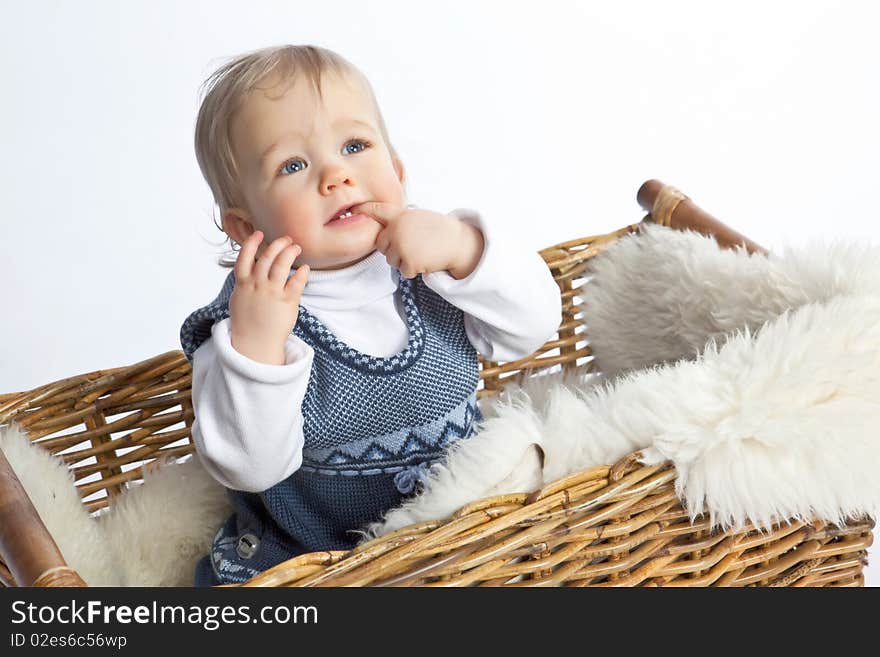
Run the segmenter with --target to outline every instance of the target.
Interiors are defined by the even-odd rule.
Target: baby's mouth
[[[326,223],[331,223],[348,217],[352,215],[352,209],[360,203],[353,203],[341,211],[336,215],[330,218]]]
[[[343,219],[347,217],[352,216],[353,212],[350,210],[346,210],[335,217],[330,221],[335,221],[341,219]]]

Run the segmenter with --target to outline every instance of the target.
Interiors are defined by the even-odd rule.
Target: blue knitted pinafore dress
[[[406,349],[387,358],[364,354],[342,342],[301,304],[293,333],[313,348],[314,358],[302,406],[304,443],[302,466],[288,478],[260,493],[228,490],[235,511],[218,531],[210,554],[199,561],[194,580],[196,586],[241,582],[300,553],[353,548],[359,536],[351,531],[375,520],[416,492],[418,480],[451,442],[471,436],[482,418],[475,398],[479,378],[477,353],[466,335],[462,312],[424,284],[421,275],[408,280],[396,272],[410,334]],[[215,301],[191,313],[180,328],[180,341],[187,359],[211,333],[211,325],[229,316],[228,302],[236,281],[231,271]]]

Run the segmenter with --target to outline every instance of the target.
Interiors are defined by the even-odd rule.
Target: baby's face
[[[300,79],[279,98],[283,86],[269,87],[271,81],[252,93],[234,119],[231,128],[232,145],[239,167],[242,188],[248,208],[231,208],[224,215],[224,224],[231,237],[241,244],[253,230],[262,230],[265,236],[261,245],[264,249],[276,238],[287,235],[303,248],[294,265],[308,264],[312,269],[336,269],[356,263],[372,253],[381,225],[368,216],[352,222],[329,222],[341,208],[368,201],[405,205],[402,165],[394,162],[381,135],[371,101],[356,80],[341,80],[333,75],[325,75],[322,82],[323,104],[306,80]]]

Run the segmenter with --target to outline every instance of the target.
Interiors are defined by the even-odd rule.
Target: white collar
[[[313,270],[309,272],[309,277],[303,292],[300,303],[308,308],[329,309],[349,309],[361,307],[393,293],[397,290],[399,282],[397,271],[388,264],[384,254],[377,250],[363,260],[345,268],[334,270]]]

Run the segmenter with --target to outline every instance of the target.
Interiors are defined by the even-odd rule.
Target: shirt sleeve
[[[298,469],[302,463],[303,431],[302,403],[308,383],[314,352],[312,348],[291,332],[285,344],[285,365],[274,365],[257,362],[236,351],[231,343],[231,320],[227,318],[211,326],[212,337],[204,341],[193,354],[192,396],[194,415],[192,434],[200,459],[211,476],[228,488],[251,492],[260,492],[285,479]]]
[[[466,332],[472,345],[486,359],[496,362],[508,362],[523,358],[536,351],[558,331],[562,314],[560,290],[545,262],[538,252],[519,249],[490,228],[478,212],[468,209],[457,209],[449,213],[481,230],[484,238],[483,254],[475,270],[467,277],[456,281],[446,270],[421,275],[425,284],[446,300],[463,311]]]

